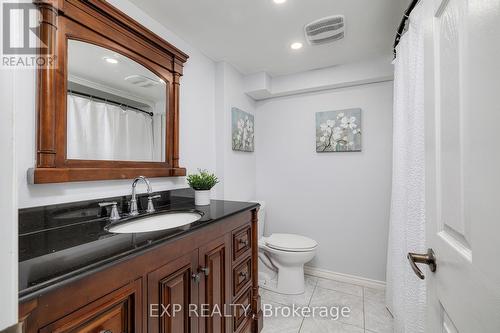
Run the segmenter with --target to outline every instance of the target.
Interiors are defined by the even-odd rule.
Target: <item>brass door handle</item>
[[[427,253],[425,254],[408,253],[407,257],[413,270],[418,277],[423,280],[425,277],[421,270],[420,270],[416,264],[419,263],[426,264],[428,265],[431,272],[435,272],[437,267],[436,262],[436,260],[434,252],[432,249],[428,249]]]

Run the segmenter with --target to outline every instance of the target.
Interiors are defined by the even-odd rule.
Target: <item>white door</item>
[[[435,273],[423,268],[428,286],[428,311],[426,332],[500,333],[500,0],[423,0],[426,12],[425,90],[426,96],[426,204],[427,238],[428,244],[435,252],[437,267]]]

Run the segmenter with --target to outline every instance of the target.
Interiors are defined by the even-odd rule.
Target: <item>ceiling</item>
[[[264,71],[273,76],[287,74],[385,56],[390,57],[392,50],[392,44],[396,30],[406,5],[405,1],[399,0],[289,0],[279,5],[270,0],[176,0],[154,1],[133,0],[131,1],[153,18],[216,61],[227,61],[245,74],[250,74]],[[344,15],[346,19],[346,39],[326,45],[310,46],[304,41],[303,30],[304,25],[317,19],[333,15]],[[300,41],[304,43],[303,49],[294,51],[290,49],[290,43]]]
[[[96,45],[84,42],[74,40],[70,40],[68,44],[68,61],[69,75],[71,79],[87,86],[100,89],[109,93],[113,92],[118,95],[140,101],[144,101],[152,103],[164,102],[166,95],[165,83],[155,74],[140,64],[123,55]],[[130,76],[137,76],[148,79],[155,84],[148,86],[143,86],[135,85],[125,79]],[[104,59],[111,58],[117,61],[113,64],[109,63]]]

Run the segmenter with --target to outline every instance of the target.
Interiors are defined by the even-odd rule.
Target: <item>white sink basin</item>
[[[108,231],[114,233],[124,234],[129,233],[136,233],[156,231],[171,229],[189,224],[199,220],[202,216],[201,214],[194,212],[176,212],[174,213],[169,213],[152,216],[134,220],[127,223],[118,224],[109,228]]]

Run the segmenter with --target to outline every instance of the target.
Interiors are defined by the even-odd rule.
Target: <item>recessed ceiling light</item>
[[[295,42],[290,45],[291,49],[296,50],[301,49],[303,46],[304,45],[300,42]]]
[[[118,60],[114,58],[108,57],[104,57],[104,60],[109,63],[112,64],[117,64],[118,62]]]
[[[273,0],[274,2],[274,3],[278,4],[282,4],[286,2],[288,0]]]

